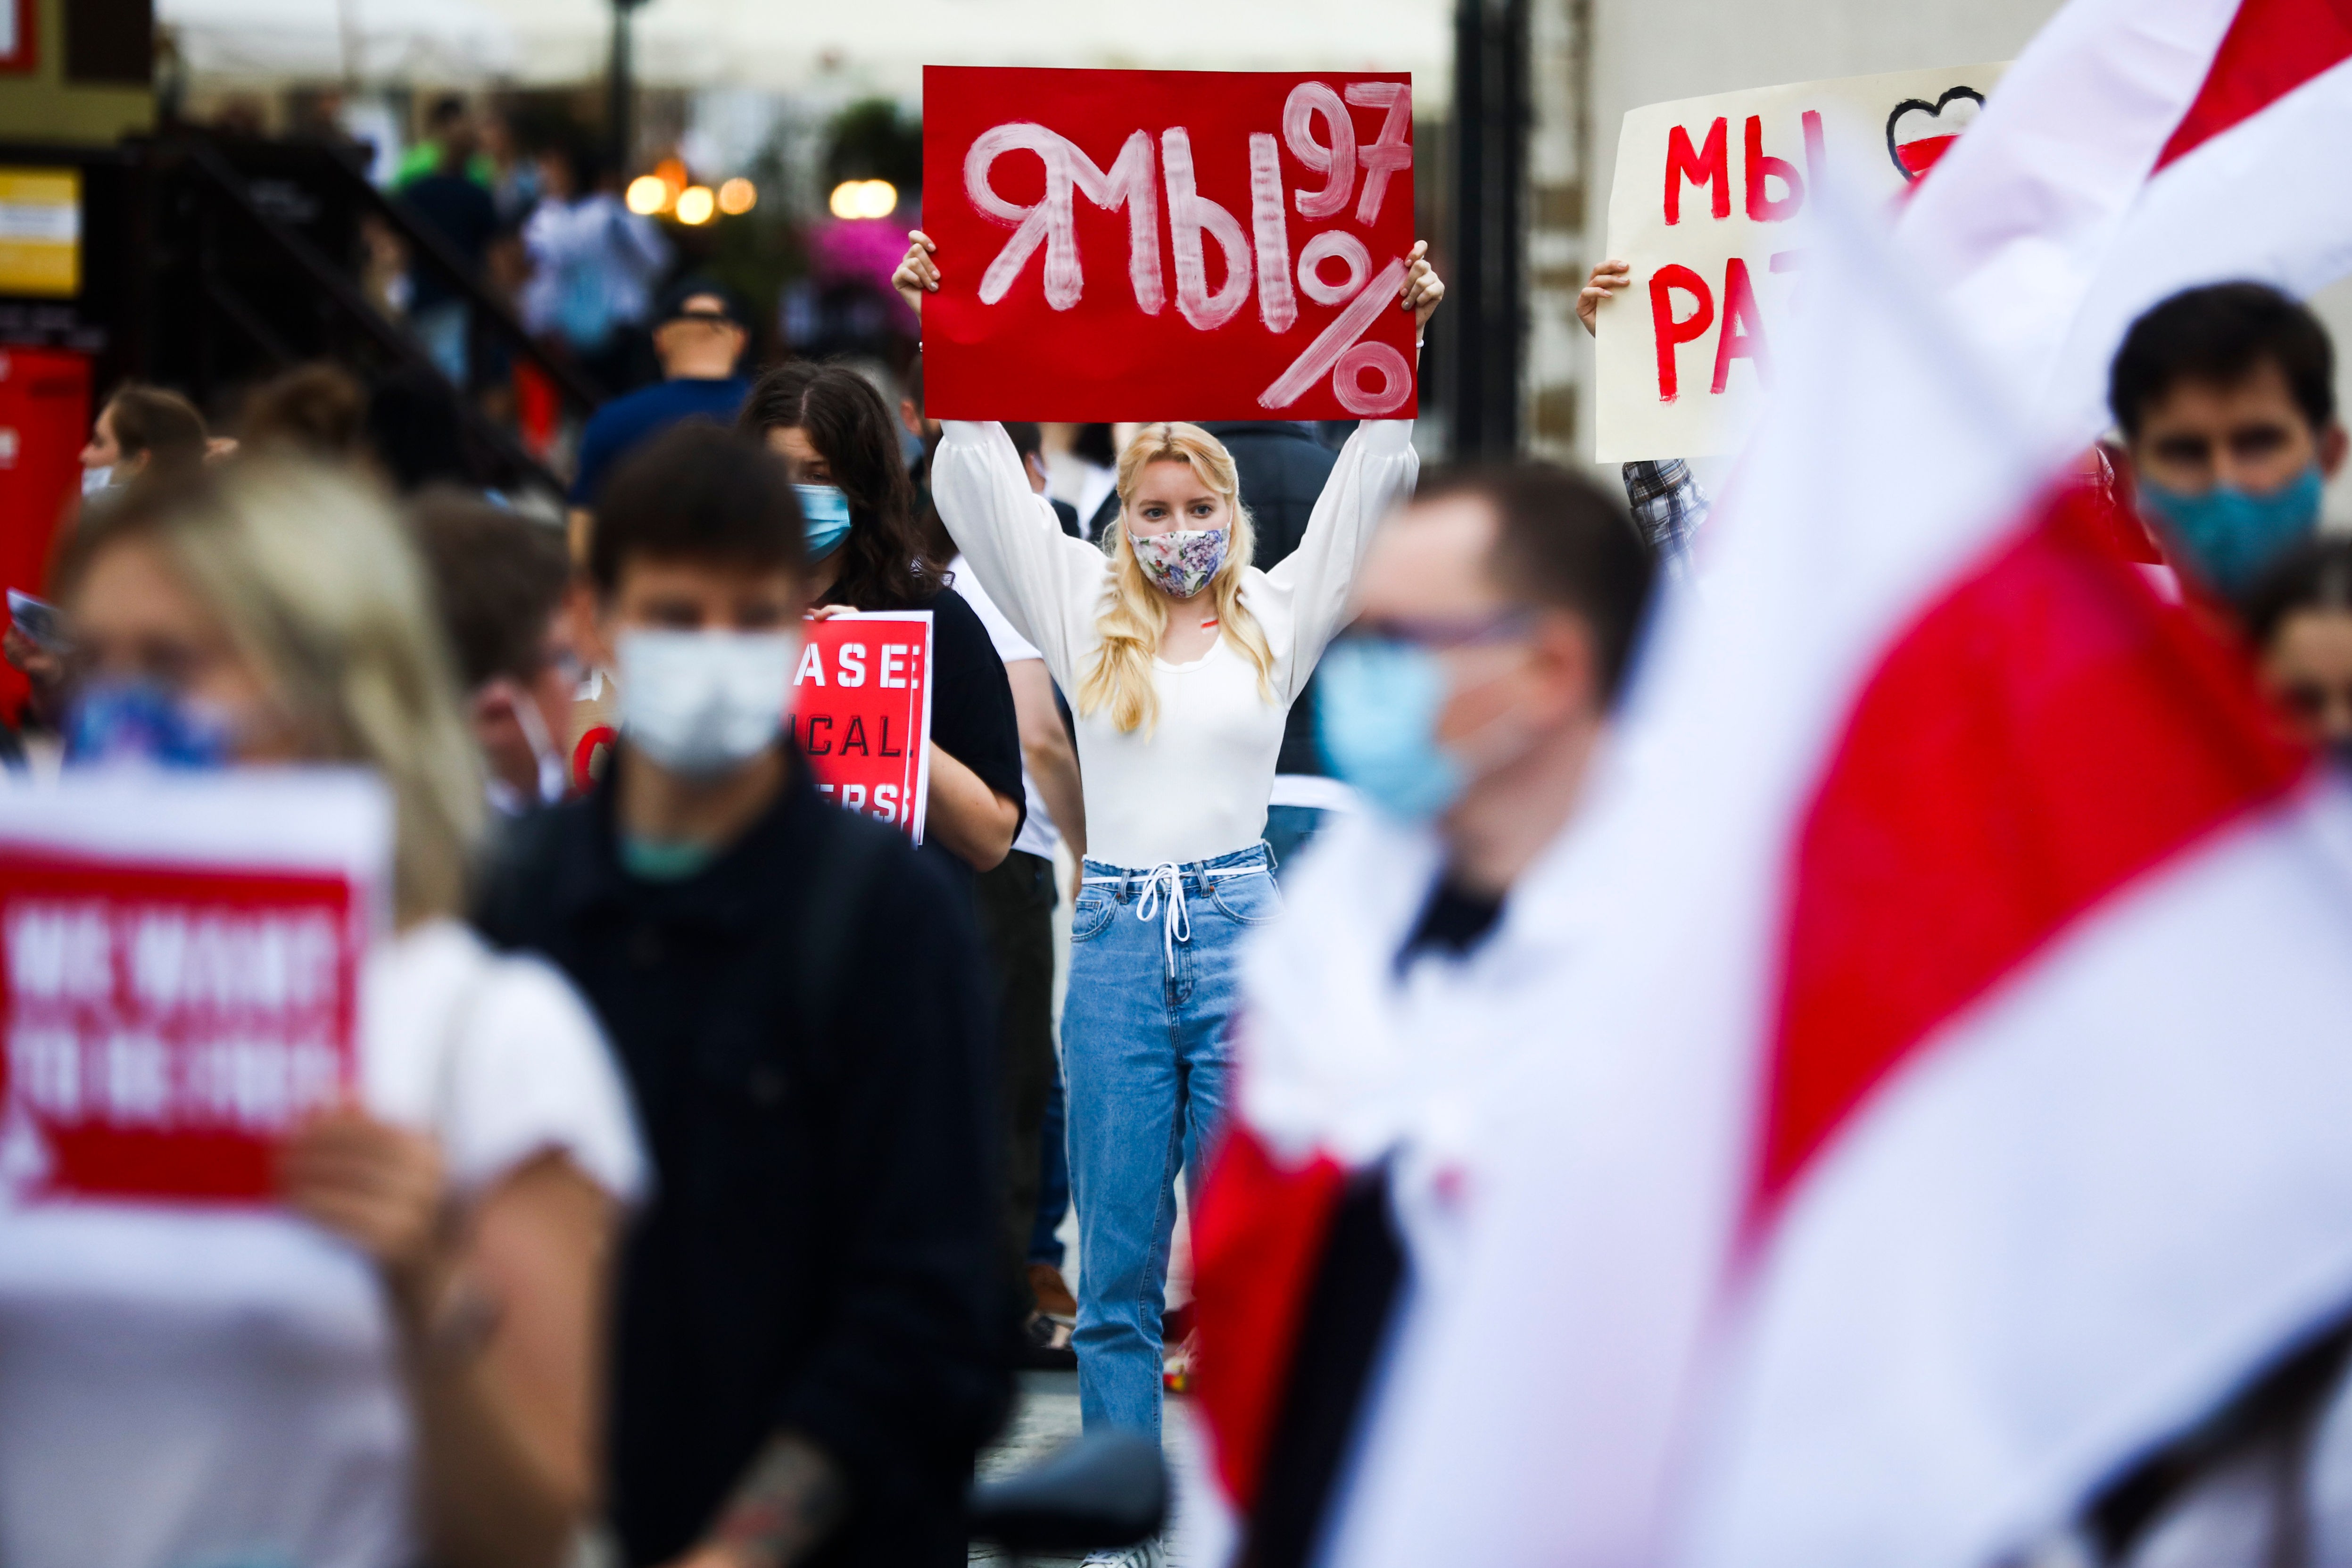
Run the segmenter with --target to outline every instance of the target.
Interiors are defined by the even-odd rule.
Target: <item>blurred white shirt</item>
[[[13,1568],[406,1568],[420,1557],[412,1519],[410,1416],[378,1275],[358,1250],[309,1222],[272,1210],[97,1204],[22,1205],[0,1193],[0,1560]],[[383,944],[365,967],[362,1008],[362,1097],[373,1113],[436,1133],[454,1184],[473,1195],[541,1151],[561,1150],[591,1179],[625,1202],[641,1195],[646,1172],[624,1083],[595,1022],[564,977],[538,960],[493,956],[464,925],[443,919]]]

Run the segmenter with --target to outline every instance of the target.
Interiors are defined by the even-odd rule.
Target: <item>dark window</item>
[[[71,0],[65,7],[65,76],[68,84],[147,86],[152,82],[153,65],[153,0]]]

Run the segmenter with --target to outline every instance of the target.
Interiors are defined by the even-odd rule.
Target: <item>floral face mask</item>
[[[1178,530],[1155,535],[1130,534],[1129,541],[1139,566],[1150,583],[1174,599],[1187,599],[1202,591],[1223,565],[1231,536],[1225,529],[1202,530]]]

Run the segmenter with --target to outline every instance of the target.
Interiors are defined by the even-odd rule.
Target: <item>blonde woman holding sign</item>
[[[1252,531],[1231,457],[1214,438],[1190,423],[1145,425],[1118,462],[1118,516],[1104,549],[1065,535],[1000,425],[948,422],[931,479],[940,514],[992,599],[1041,654],[1075,709],[1090,850],[1073,918],[1073,960],[1063,1035],[1071,1169],[1083,1252],[1076,1345],[1085,1423],[1159,1433],[1162,1302],[1179,1165],[1197,1178],[1200,1154],[1222,1118],[1236,952],[1243,934],[1278,908],[1262,832],[1286,711],[1344,616],[1353,578],[1375,525],[1412,488],[1418,470],[1410,420],[1364,423],[1339,455],[1298,549],[1269,573],[1252,567]],[[940,279],[933,242],[917,232],[894,280],[916,310]],[[1444,291],[1417,243],[1398,300],[1424,325]]]

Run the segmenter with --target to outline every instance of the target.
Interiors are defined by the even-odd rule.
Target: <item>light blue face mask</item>
[[[2138,488],[2142,504],[2209,584],[2226,595],[2239,593],[2287,548],[2316,530],[2322,503],[2323,478],[2315,463],[2278,490],[2257,494],[2219,483],[2201,494],[2181,494],[2143,479]]]
[[[1336,775],[1365,795],[1382,812],[1407,822],[1425,822],[1443,813],[1461,794],[1470,778],[1463,764],[1439,744],[1434,731],[1450,689],[1445,671],[1433,652],[1400,641],[1356,635],[1331,645],[1317,670],[1316,734],[1320,749]]]
[[[66,723],[65,760],[69,765],[87,766],[128,763],[202,771],[225,766],[234,754],[235,731],[227,717],[152,681],[108,679],[89,682],[74,697]]]
[[[852,527],[849,503],[845,492],[837,487],[827,485],[796,484],[795,488],[803,517],[808,556],[812,562],[823,560],[839,547]]]

